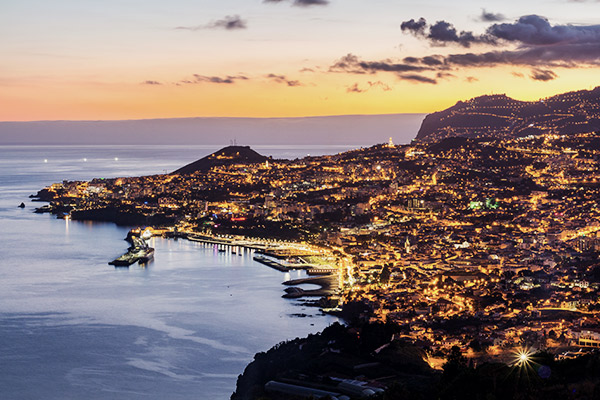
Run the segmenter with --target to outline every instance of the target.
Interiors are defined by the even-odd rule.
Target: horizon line
[[[184,117],[166,117],[144,118],[109,119],[59,119],[53,120],[49,119],[31,120],[2,120],[0,123],[38,123],[71,122],[125,122],[148,121],[179,120],[204,119],[223,120],[225,119],[234,120],[248,119],[253,120],[272,120],[325,118],[354,117],[378,117],[408,115],[414,116],[419,115],[427,115],[431,113],[385,113],[381,114],[342,114],[320,115],[295,116],[285,117],[249,117],[227,116],[206,116]]]

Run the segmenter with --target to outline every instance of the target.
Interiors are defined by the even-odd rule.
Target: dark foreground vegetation
[[[343,393],[339,384],[342,379],[363,381],[368,387],[384,389],[367,398],[384,400],[423,399],[474,399],[479,400],[514,399],[600,399],[600,354],[594,353],[572,359],[558,360],[550,353],[540,352],[533,354],[527,362],[508,365],[501,363],[484,363],[476,366],[463,355],[460,348],[455,346],[445,356],[446,360],[441,371],[432,369],[426,361],[428,352],[397,337],[397,329],[391,324],[376,323],[357,326],[346,326],[336,323],[317,334],[280,343],[265,353],[258,353],[239,378],[232,400],[268,399],[272,400],[309,398],[274,392],[264,389],[267,382],[273,381],[334,392]],[[349,398],[366,398],[362,396],[354,396],[346,394]]]

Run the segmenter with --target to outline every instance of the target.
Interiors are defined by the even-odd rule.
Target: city
[[[107,1],[27,0],[1,4],[0,77],[0,241],[3,245],[0,279],[0,392],[7,399],[189,400],[583,400],[600,399],[600,21],[600,0],[536,0],[516,2],[351,0]]]
[[[480,362],[489,358],[510,360],[515,346],[549,350],[561,357],[569,357],[569,351],[600,347],[600,265],[596,259],[600,246],[597,199],[600,182],[596,134],[548,135],[505,140],[450,138],[436,142],[405,145],[383,144],[330,156],[248,163],[242,160],[253,150],[239,145],[221,150],[220,164],[192,173],[57,183],[37,194],[51,203],[46,209],[70,219],[112,219],[118,222],[156,223],[180,234],[206,234],[215,237],[261,238],[305,242],[336,256],[341,283],[339,294],[327,302],[342,309],[347,303],[364,303],[369,311],[359,316],[367,321],[390,321],[400,327],[401,336],[428,348],[432,365],[455,345]]]

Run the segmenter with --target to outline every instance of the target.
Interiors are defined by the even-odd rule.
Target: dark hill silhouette
[[[549,133],[564,135],[600,131],[600,86],[590,91],[586,90],[566,93],[532,102],[518,101],[504,95],[489,95],[477,97],[467,101],[460,101],[455,105],[443,111],[433,113],[426,116],[417,135],[416,139],[420,141],[434,141],[450,137],[471,137],[512,138]]]
[[[265,162],[268,158],[259,154],[248,146],[229,146],[185,166],[173,172],[172,174],[191,174],[197,171],[206,171],[215,166],[238,164],[249,164]]]

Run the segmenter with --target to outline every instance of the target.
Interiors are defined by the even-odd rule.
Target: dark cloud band
[[[435,45],[456,44],[466,47],[476,43],[490,46],[496,49],[483,52],[472,52],[452,53],[448,55],[431,55],[424,57],[407,56],[403,58],[403,63],[399,64],[389,60],[368,62],[358,60],[358,56],[348,55],[338,61],[329,69],[335,71],[343,70],[354,73],[371,73],[379,71],[397,72],[408,71],[410,66],[416,72],[456,70],[462,68],[492,67],[502,65],[534,67],[529,77],[538,81],[549,81],[557,78],[557,74],[550,68],[574,68],[582,66],[600,66],[600,25],[552,25],[546,18],[536,15],[522,16],[513,23],[496,23],[489,26],[483,34],[477,35],[470,32],[458,32],[453,25],[445,21],[439,21],[430,26],[424,18],[407,20],[400,25],[402,31],[428,41]],[[487,13],[483,10],[481,20],[498,21],[502,15]],[[416,74],[416,81],[431,83],[435,79]]]

